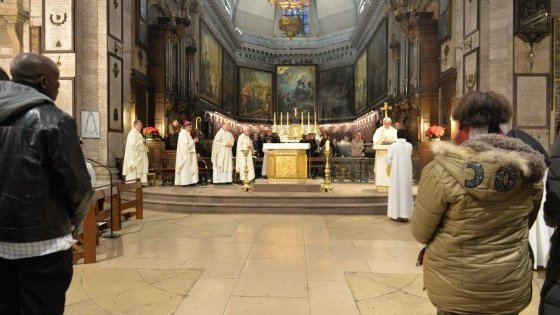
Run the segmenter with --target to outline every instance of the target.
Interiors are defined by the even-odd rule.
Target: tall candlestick
[[[280,125],[283,125],[283,112],[281,112],[280,123]]]

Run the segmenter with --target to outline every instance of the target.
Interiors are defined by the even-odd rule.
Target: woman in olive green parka
[[[460,131],[457,138],[461,145],[443,142],[433,146],[434,160],[423,169],[411,224],[412,234],[420,243],[427,244],[423,260],[424,272],[424,282],[429,298],[440,314],[517,314],[529,304],[531,299],[532,265],[529,253],[528,232],[539,206],[542,193],[542,177],[546,168],[541,154],[519,140],[505,137],[498,126],[502,123],[507,123],[511,116],[511,105],[500,95],[493,93],[474,92],[460,100],[453,114],[453,118],[460,122]]]

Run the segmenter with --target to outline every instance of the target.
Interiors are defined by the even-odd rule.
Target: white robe
[[[177,145],[175,171],[175,185],[181,186],[194,184],[198,182],[198,161],[195,148],[195,141],[187,130],[183,129],[179,133]]]
[[[253,159],[253,147],[252,142],[250,138],[244,134],[241,134],[238,139],[237,143],[236,162],[236,171],[240,174],[240,178],[242,181],[245,180],[245,157],[242,151],[245,147],[249,148],[249,152],[247,157],[248,175],[248,180],[251,181],[255,178],[255,175]]]
[[[127,181],[140,178],[141,182],[145,184],[147,183],[147,175],[149,166],[148,155],[148,147],[144,143],[144,139],[141,133],[134,128],[129,133],[127,138],[123,165],[123,174],[126,178]]]
[[[393,127],[386,128],[382,126],[376,130],[373,137],[372,142],[373,140],[373,144],[380,144],[384,141],[392,142],[397,140],[397,131],[398,130]]]
[[[545,267],[549,257],[550,245],[550,238],[554,232],[553,228],[549,227],[545,224],[543,210],[544,212],[543,206],[546,199],[546,190],[543,194],[541,205],[536,220],[531,228],[529,232],[529,242],[535,259],[534,264],[534,268],[537,268],[538,266]],[[543,180],[545,185],[548,172],[548,169],[544,176]]]
[[[234,141],[234,136],[228,131],[223,130],[225,129],[220,129],[214,138],[212,149],[212,159],[211,159],[213,167],[213,183],[231,183],[233,180],[232,176],[233,168],[233,164],[232,147],[226,147],[226,143],[232,145]]]
[[[406,219],[410,217],[413,207],[412,184],[412,163],[411,159],[413,148],[411,144],[404,139],[399,139],[389,146],[387,154],[385,158],[386,163],[391,166],[390,180],[388,202],[388,210],[387,215],[394,219],[401,218]]]

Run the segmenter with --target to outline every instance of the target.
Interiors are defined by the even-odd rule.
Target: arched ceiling
[[[316,37],[320,37],[352,29],[356,24],[358,15],[357,0],[311,0],[310,13],[311,36]],[[267,0],[229,0],[231,4],[233,21],[237,28],[242,32],[265,38],[279,37],[278,24],[277,20],[279,16],[275,7],[269,4]]]

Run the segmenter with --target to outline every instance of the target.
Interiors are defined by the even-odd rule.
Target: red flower
[[[431,138],[437,138],[442,137],[445,133],[445,128],[442,127],[437,125],[432,125],[427,129],[425,133],[426,137]]]
[[[143,135],[145,136],[149,135],[153,136],[155,135],[159,135],[159,132],[157,128],[150,126],[143,128]]]

